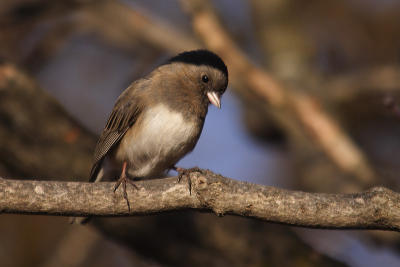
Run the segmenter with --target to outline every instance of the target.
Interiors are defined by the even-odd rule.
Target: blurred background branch
[[[193,28],[199,35],[205,43],[207,47],[221,55],[230,67],[229,69],[234,81],[237,76],[242,84],[239,86],[233,86],[239,90],[247,90],[247,93],[254,93],[256,97],[261,97],[265,102],[270,112],[279,123],[286,128],[288,133],[305,129],[306,133],[333,161],[338,167],[352,175],[364,186],[369,185],[373,183],[373,171],[367,162],[365,157],[361,151],[351,140],[339,126],[320,106],[317,99],[311,97],[302,91],[287,90],[277,81],[264,71],[252,64],[248,58],[239,49],[220,24],[216,15],[208,1],[181,1],[185,9],[192,17]],[[300,124],[296,123],[293,119],[297,119]]]

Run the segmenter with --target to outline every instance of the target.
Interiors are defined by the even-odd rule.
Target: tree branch
[[[192,182],[192,194],[189,194],[187,180],[177,183],[175,178],[169,178],[136,182],[139,189],[128,188],[129,199],[132,204],[130,212],[120,191],[114,194],[112,190],[114,183],[107,182],[101,183],[90,183],[43,181],[25,181],[0,179],[0,213],[42,214],[49,215],[82,216],[121,216],[151,214],[169,211],[192,209],[199,210],[211,210],[218,215],[231,214],[260,219],[271,222],[298,226],[337,229],[376,229],[400,231],[400,194],[382,187],[376,187],[364,192],[353,194],[338,194],[310,193],[286,190],[239,181],[223,177],[208,171],[190,173],[190,178]]]

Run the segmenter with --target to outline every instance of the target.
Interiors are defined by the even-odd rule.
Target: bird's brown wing
[[[141,108],[138,102],[138,98],[135,92],[138,87],[142,87],[140,83],[142,81],[137,81],[125,90],[118,99],[115,105],[104,129],[96,145],[94,156],[94,161],[90,175],[90,183],[95,181],[103,161],[105,157],[115,145],[117,145],[127,131],[136,121],[141,111]]]

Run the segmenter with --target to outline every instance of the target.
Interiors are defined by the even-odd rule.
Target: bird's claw
[[[188,185],[190,196],[191,194],[192,185],[191,180],[189,174],[193,172],[198,172],[202,173],[204,171],[198,167],[189,168],[187,169],[179,167],[173,167],[173,168],[178,174],[177,182],[180,183],[181,179],[182,181],[183,176],[187,176]]]
[[[113,192],[115,193],[119,186],[122,184],[123,188],[123,196],[127,203],[128,209],[130,212],[130,203],[128,197],[127,190],[127,182],[132,185],[135,189],[139,189],[138,188],[134,182],[125,175],[121,175],[121,176],[117,181],[115,184]]]

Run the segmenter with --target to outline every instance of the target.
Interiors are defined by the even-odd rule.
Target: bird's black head
[[[228,70],[225,64],[221,58],[219,56],[212,52],[208,50],[203,49],[201,50],[196,50],[183,52],[174,57],[172,57],[169,61],[168,59],[168,63],[176,62],[180,62],[200,66],[202,65],[207,66],[218,69],[219,70],[226,76],[226,80],[228,83]]]
[[[178,73],[183,74],[183,78],[188,81],[193,85],[192,87],[199,89],[202,94],[207,97],[203,98],[219,108],[220,106],[220,98],[227,88],[228,82],[228,70],[225,64],[221,58],[213,52],[206,50],[195,50],[181,53],[169,60],[166,64],[174,65],[175,69],[179,69]]]

